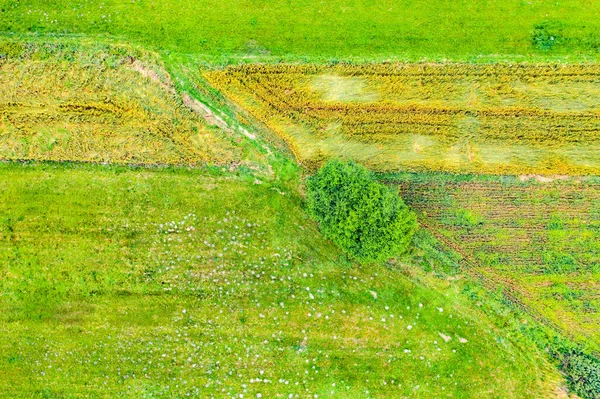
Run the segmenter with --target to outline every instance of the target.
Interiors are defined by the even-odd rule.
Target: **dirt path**
[[[196,99],[192,98],[188,93],[182,93],[182,100],[184,105],[193,112],[203,118],[209,125],[216,126],[230,133],[237,132],[252,140],[256,140],[256,135],[250,133],[247,129],[240,127],[236,129],[232,127],[205,104]],[[130,64],[131,68],[159,85],[171,94],[176,94],[176,91],[170,77],[167,77],[165,82],[155,70],[154,70],[145,66],[136,59],[131,59]]]
[[[183,93],[182,98],[184,105],[198,115],[204,118],[208,124],[218,127],[226,131],[231,132],[237,131],[252,140],[256,140],[256,135],[252,134],[242,127],[235,129],[229,126],[222,118],[217,115],[207,106],[201,102],[193,98],[186,93]]]

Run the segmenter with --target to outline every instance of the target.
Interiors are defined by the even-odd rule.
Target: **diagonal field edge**
[[[489,291],[493,291],[498,288],[502,288],[502,295],[513,305],[538,322],[575,342],[576,341],[573,335],[542,314],[537,310],[522,301],[520,292],[505,282],[501,282],[487,276],[478,270],[478,262],[471,256],[463,251],[457,243],[452,240],[436,232],[441,228],[438,223],[419,213],[419,224],[427,230],[437,240],[445,246],[458,254],[461,258],[458,262],[460,268],[472,278],[476,280]],[[592,351],[592,355],[600,358],[600,352]]]

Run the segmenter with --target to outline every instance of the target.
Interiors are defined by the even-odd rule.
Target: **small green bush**
[[[531,39],[532,44],[537,50],[548,51],[554,49],[557,45],[562,44],[563,40],[562,33],[562,23],[555,21],[545,21],[534,26]]]
[[[473,228],[484,224],[484,220],[479,216],[472,211],[468,209],[458,209],[455,213],[455,218],[453,222],[454,225],[467,228]]]
[[[566,375],[570,386],[573,391],[583,398],[588,399],[600,399],[600,361],[592,356],[577,350],[570,350],[562,353],[561,368]]]
[[[307,180],[307,200],[309,213],[319,224],[325,236],[333,241],[340,247],[361,263],[378,262],[403,253],[407,250],[417,226],[416,216],[404,203],[398,195],[386,186],[376,181],[372,173],[365,168],[354,163],[346,163],[336,160],[326,164],[314,175]]]

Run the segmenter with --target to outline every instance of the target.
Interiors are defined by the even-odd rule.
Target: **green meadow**
[[[594,1],[565,0],[558,3],[539,0],[451,1],[432,1],[420,0],[371,2],[362,0],[357,1],[219,0],[120,1],[116,0],[92,0],[81,2],[61,0],[50,2],[35,0],[16,1],[4,0],[0,16],[0,31],[12,33],[63,34],[113,36],[166,52],[203,54],[213,58],[310,57],[325,59],[398,59],[416,61],[423,59],[450,60],[500,60],[508,58],[526,61],[541,59],[583,60],[597,58],[600,46],[599,21],[600,4]]]
[[[592,398],[600,398],[598,270],[598,158],[598,64],[600,52],[600,2],[585,0],[403,1],[179,0],[94,0],[80,1],[0,0],[0,398]],[[416,211],[421,225],[408,253],[378,264],[359,265],[328,240],[305,211],[305,181],[327,158],[354,159],[375,171]]]
[[[297,191],[247,173],[231,173],[220,170],[154,169],[80,165],[1,164],[0,211],[3,216],[0,232],[0,280],[2,313],[0,321],[0,396],[5,397],[259,397],[391,397],[530,398],[547,397],[560,391],[560,378],[541,351],[519,331],[519,324],[509,312],[484,312],[441,275],[432,280],[419,270],[419,261],[443,268],[439,261],[422,252],[402,259],[395,265],[358,267],[326,240],[304,214]]]

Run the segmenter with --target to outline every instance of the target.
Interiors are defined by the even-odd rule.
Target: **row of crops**
[[[600,96],[600,65],[547,65],[505,64],[483,65],[449,64],[377,64],[357,65],[339,64],[332,66],[306,65],[254,65],[238,66],[204,73],[208,80],[232,100],[242,106],[286,141],[299,161],[309,165],[340,154],[379,170],[433,170],[503,174],[533,173],[544,174],[594,174],[600,170],[596,155],[600,147],[600,118],[598,103]]]
[[[0,40],[0,81],[2,85],[0,92],[0,159],[102,162],[120,163],[201,165],[208,162],[226,164],[240,156],[223,132],[207,127],[205,123],[186,108],[168,80],[168,75],[157,67],[154,59],[143,54],[138,54],[143,60],[135,59],[129,49],[106,46],[95,48],[66,43],[26,43],[19,41]]]
[[[571,179],[542,183],[535,180],[522,181],[516,178],[472,178],[460,180],[444,175],[404,175],[395,180],[402,195],[410,205],[419,211],[421,219],[438,237],[459,252],[480,276],[511,292],[527,307],[560,329],[581,342],[598,345],[600,337],[597,327],[600,316],[600,213],[600,182],[596,179]]]

